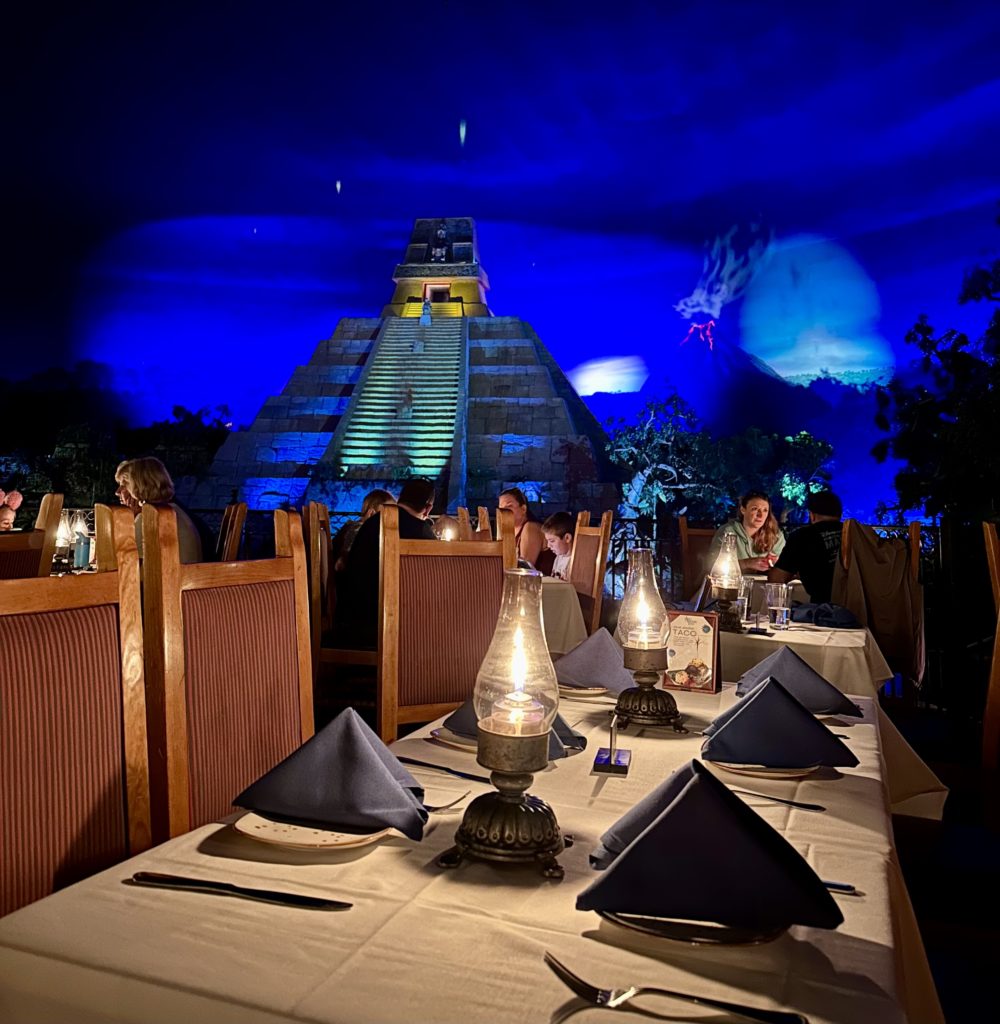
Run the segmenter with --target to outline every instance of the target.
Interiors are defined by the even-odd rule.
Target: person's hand
[[[748,568],[753,571],[765,572],[770,568],[772,563],[769,560],[769,556],[761,556],[759,557],[748,560]]]

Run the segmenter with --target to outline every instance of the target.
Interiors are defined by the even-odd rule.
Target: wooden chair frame
[[[216,561],[225,562],[237,560],[242,539],[243,531],[247,515],[247,505],[245,501],[228,504],[224,512],[216,545]]]
[[[459,524],[459,540],[466,541],[488,541],[492,539],[489,514],[487,508],[483,506],[478,506],[478,517],[477,526],[473,528],[468,508],[459,506],[456,513]]]
[[[331,560],[332,533],[327,505],[317,502],[308,502],[304,508],[303,527],[305,536],[309,591],[309,606],[312,660],[314,677],[318,675],[319,665],[323,659],[322,635],[332,624],[335,599],[335,588]]]
[[[62,494],[48,493],[43,496],[33,529],[24,531],[0,534],[0,551],[23,551],[33,549],[40,549],[39,563],[36,577],[50,577],[56,546],[56,539],[64,500]]]
[[[150,764],[155,836],[159,839],[176,836],[190,830],[188,733],[182,592],[287,580],[294,583],[301,741],[306,742],[314,733],[311,651],[304,541],[298,512],[275,511],[275,559],[206,563],[180,564],[176,515],[168,506],[146,506],[156,508],[157,516],[143,516],[145,644],[150,747],[161,755]]]
[[[695,563],[695,556],[692,550],[692,540],[713,539],[717,530],[712,528],[688,527],[687,516],[677,516],[681,553],[681,569],[683,578],[684,592],[688,597],[693,596],[701,586],[703,580],[711,567],[705,566],[698,569]]]
[[[123,508],[108,511],[117,569],[103,573],[0,581],[0,616],[46,613],[111,605],[117,606],[121,679],[122,715],[121,725],[124,787],[128,850],[122,852],[127,857],[151,847],[150,799],[144,677],[143,635],[139,565],[132,513]],[[58,524],[62,496],[56,495],[54,517]]]
[[[1000,767],[1000,534],[996,523],[984,521],[983,526],[988,565],[997,616],[988,686],[983,716],[982,765],[984,769],[995,771]]]
[[[460,541],[443,544],[437,541],[400,539],[398,530],[399,510],[396,505],[386,505],[381,511],[381,575],[379,593],[380,625],[378,646],[377,727],[380,736],[387,744],[397,737],[398,724],[430,721],[455,709],[459,704],[452,702],[401,706],[398,701],[400,627],[401,621],[399,599],[401,557],[431,556],[438,557],[501,557],[504,569],[514,568],[517,562],[513,525],[513,514],[508,510],[498,510],[503,537],[496,542]]]
[[[585,616],[585,624],[589,635],[593,634],[600,626],[607,561],[613,517],[613,511],[607,510],[601,516],[600,524],[594,527],[590,526],[591,512],[581,511],[578,515],[568,572],[569,577],[572,581],[575,575],[577,556],[577,538],[581,536],[596,536],[599,542],[593,565],[592,583],[589,589],[580,592],[593,601],[589,616]]]

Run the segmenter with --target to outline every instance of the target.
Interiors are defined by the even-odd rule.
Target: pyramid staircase
[[[460,408],[464,416],[467,319],[456,317],[434,318],[428,326],[413,318],[388,317],[378,338],[356,396],[339,427],[333,442],[333,460],[339,474],[389,480],[411,475],[437,479],[449,464],[455,444]]]

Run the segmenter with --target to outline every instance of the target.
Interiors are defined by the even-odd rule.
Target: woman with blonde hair
[[[739,498],[739,516],[720,527],[713,538],[708,557],[708,569],[712,566],[722,545],[724,537],[731,534],[736,537],[736,549],[741,571],[746,572],[765,572],[774,565],[785,544],[785,539],[776,519],[772,512],[770,499],[761,491],[750,491]]]
[[[115,476],[118,487],[117,494],[120,502],[136,514],[135,526],[137,546],[142,557],[142,508],[146,503],[167,504],[176,512],[180,561],[185,564],[202,561],[202,544],[197,528],[186,512],[174,500],[174,484],[163,463],[155,457],[143,457],[124,461],[118,466]]]

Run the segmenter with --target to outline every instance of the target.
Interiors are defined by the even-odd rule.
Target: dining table
[[[720,631],[721,658],[725,679],[736,679],[783,645],[787,645],[829,682],[846,694],[876,697],[883,684],[894,676],[870,630],[864,627],[854,629],[821,627],[808,623],[792,622],[786,630],[769,627],[764,633]]]
[[[550,654],[557,656],[567,653],[586,639],[588,635],[578,595],[575,587],[571,582],[555,577],[543,577],[542,598],[543,624],[546,642]]]
[[[449,847],[466,802],[491,788],[472,748],[442,743],[437,721],[392,744],[393,753],[433,766],[407,765],[434,806],[459,798],[458,806],[431,813],[422,842],[393,835],[366,846],[340,850],[263,843],[236,830],[233,817],[189,832],[0,919],[0,1019],[9,1024],[61,1021],[177,1022],[384,1022],[402,1018],[419,1022],[515,1024],[607,1020],[607,1010],[585,1008],[542,962],[548,951],[579,975],[602,986],[649,985],[771,1009],[795,1010],[813,1024],[937,1024],[944,1020],[895,850],[884,769],[885,725],[871,698],[857,698],[863,717],[826,720],[859,759],[855,769],[822,769],[798,779],[752,778],[709,766],[711,771],[794,847],[821,878],[854,886],[854,893],[834,895],[845,919],[834,931],[794,925],[771,942],[755,945],[691,945],[632,931],[575,907],[576,897],[597,877],[588,856],[609,826],[678,767],[699,756],[703,727],[737,699],[731,684],[717,694],[675,692],[687,732],[632,727],[617,738],[633,755],[627,776],[593,774],[594,752],[607,742],[611,701],[599,696],[561,700],[561,714],[587,741],[586,751],[550,763],[534,777],[530,792],[549,802],[570,845],[558,856],[566,877],[547,881],[535,867],[471,861],[447,871],[435,859]],[[158,890],[126,884],[136,871],[164,872],[348,901],[351,909],[331,913],[195,892]],[[615,1020],[722,1020],[725,1016],[662,997],[648,997],[616,1012]],[[663,886],[689,886],[694,880],[664,873]],[[694,829],[676,841],[695,844],[709,841]],[[802,809],[772,798],[809,802],[824,810]]]

